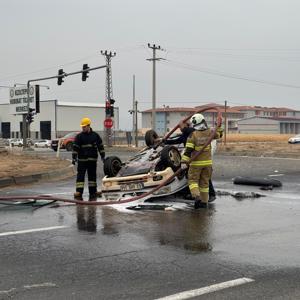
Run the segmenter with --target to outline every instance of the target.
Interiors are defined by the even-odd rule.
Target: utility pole
[[[152,78],[152,129],[155,130],[156,130],[156,61],[158,60],[162,60],[162,58],[156,58],[156,50],[163,50],[160,45],[156,45],[154,44],[151,46],[149,42],[147,47],[153,50],[153,56],[151,59],[147,59],[148,61],[152,61],[153,65]]]
[[[224,109],[225,107],[225,113],[224,111],[225,115],[225,119],[224,117],[225,122],[224,131],[225,135],[224,133],[224,142],[226,146],[227,136],[227,102],[225,99],[225,105]]]
[[[106,63],[106,101],[109,101],[113,99],[112,76],[111,63],[111,58],[116,56],[116,52],[113,52],[105,50],[106,51],[101,50],[101,53],[104,57],[105,55]],[[113,128],[106,128],[105,130],[105,134],[106,142],[107,146],[111,147],[112,145],[112,140]],[[106,119],[112,117],[110,114],[109,116],[106,110],[106,112]]]
[[[135,145],[137,148],[138,146],[138,114],[139,112],[137,106],[138,108],[138,101],[135,100],[135,75],[133,75],[133,98],[132,109],[128,111],[133,115],[133,119],[132,132],[134,133]]]
[[[133,130],[135,134],[135,146],[138,147],[138,114],[137,105],[138,103],[135,98],[135,75],[133,75]]]

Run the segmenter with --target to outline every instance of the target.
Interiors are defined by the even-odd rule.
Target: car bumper
[[[132,197],[138,196],[147,193],[156,188],[161,184],[171,177],[174,173],[171,168],[167,168],[166,170],[158,172],[138,175],[122,177],[111,177],[113,178],[105,177],[102,180],[101,188],[104,199],[110,201],[118,201]],[[145,198],[144,201],[147,198],[167,196],[175,193],[181,190],[187,186],[187,180],[184,175],[183,178],[179,178],[175,177],[171,182],[162,187]]]

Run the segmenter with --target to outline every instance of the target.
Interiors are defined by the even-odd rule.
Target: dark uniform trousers
[[[81,161],[79,158],[78,163],[78,168],[76,184],[76,191],[81,193],[82,194],[84,190],[84,182],[86,171],[88,175],[88,182],[89,194],[92,195],[96,193],[97,191],[96,173],[97,165],[97,159],[93,160],[85,160]]]

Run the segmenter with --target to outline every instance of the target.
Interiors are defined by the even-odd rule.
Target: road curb
[[[0,188],[8,186],[15,184],[14,178],[12,177],[6,177],[4,178],[0,178]]]
[[[15,185],[22,184],[35,183],[41,180],[49,179],[53,179],[66,176],[70,177],[76,174],[76,172],[73,165],[69,165],[68,167],[61,169],[44,173],[40,173],[28,175],[20,176],[14,176],[10,177],[0,178],[0,188]]]

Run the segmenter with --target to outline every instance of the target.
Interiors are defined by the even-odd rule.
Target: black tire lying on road
[[[150,147],[154,146],[155,142],[156,139],[159,138],[158,134],[153,130],[148,130],[145,134],[145,142],[148,147]]]
[[[238,176],[233,179],[233,183],[236,184],[244,185],[261,186],[266,186],[281,187],[282,185],[281,181],[274,179],[262,178],[246,177]]]
[[[110,156],[105,159],[103,167],[104,173],[106,176],[111,177],[115,177],[120,170],[122,165],[121,159],[116,156]]]

